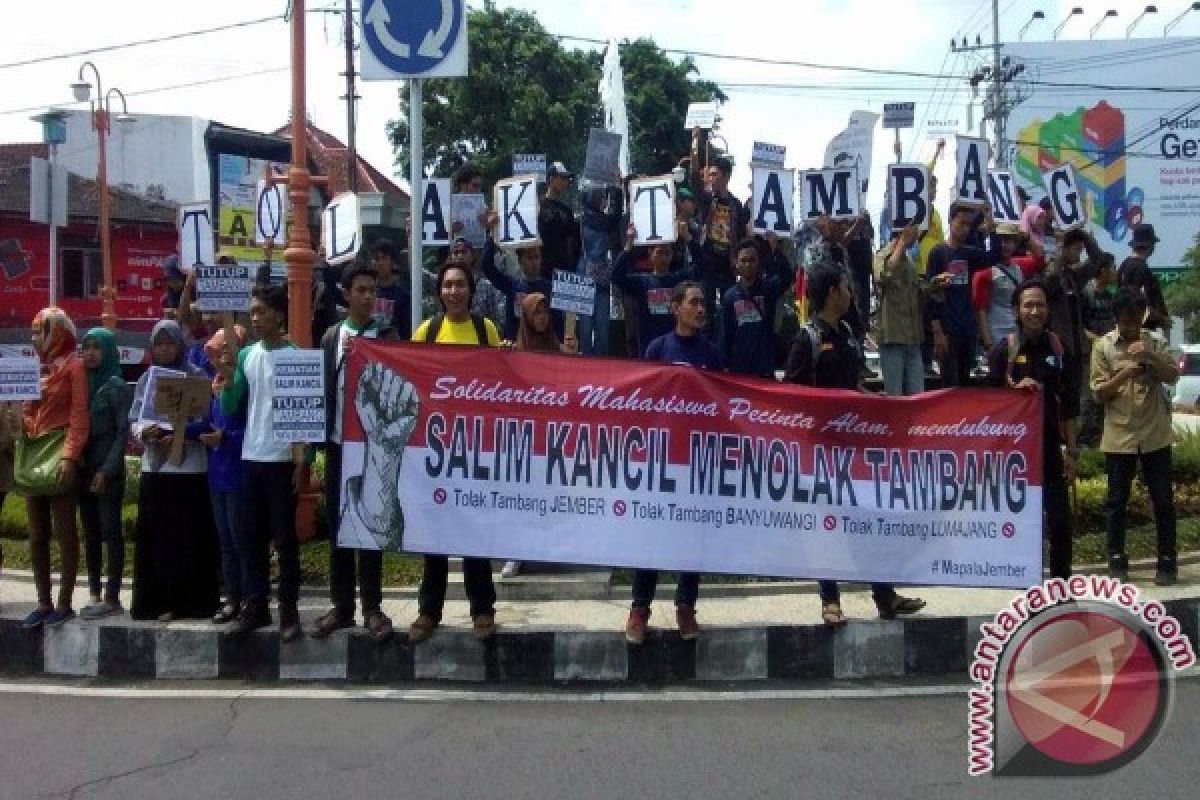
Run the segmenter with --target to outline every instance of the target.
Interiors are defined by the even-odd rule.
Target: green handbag
[[[14,467],[14,484],[16,493],[28,496],[45,496],[59,494],[58,473],[63,456],[67,431],[63,429],[57,429],[33,438],[23,435],[15,442]]]

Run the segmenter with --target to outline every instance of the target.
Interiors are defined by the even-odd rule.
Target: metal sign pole
[[[423,203],[423,112],[421,79],[412,77],[409,81],[410,95],[409,109],[410,131],[410,269],[411,327],[415,331],[421,320],[423,285],[423,264],[421,223]]]
[[[54,183],[55,161],[57,145],[50,142],[47,163],[47,213],[49,224],[49,306],[57,306],[58,292],[58,241],[54,202]]]

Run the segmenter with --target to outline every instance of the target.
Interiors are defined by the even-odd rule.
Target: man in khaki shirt
[[[908,254],[908,248],[918,239],[919,229],[915,224],[895,233],[890,243],[877,253],[874,260],[875,281],[880,291],[880,359],[886,395],[905,396],[919,394],[924,390],[924,366],[921,354],[921,344],[923,333],[921,286],[920,278]]]
[[[1176,521],[1171,482],[1171,446],[1173,439],[1171,412],[1164,385],[1178,380],[1178,368],[1167,353],[1164,338],[1141,327],[1148,304],[1138,289],[1122,288],[1112,302],[1118,328],[1093,342],[1089,385],[1106,411],[1100,449],[1105,453],[1108,488],[1104,507],[1110,575],[1128,580],[1128,564],[1125,548],[1125,518],[1132,482],[1139,461],[1152,504],[1157,532],[1158,558],[1155,584],[1172,585],[1177,579],[1176,544]]]

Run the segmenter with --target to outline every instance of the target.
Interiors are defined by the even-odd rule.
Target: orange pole
[[[293,0],[291,11],[291,56],[292,90],[291,138],[292,162],[287,179],[292,220],[288,232],[284,260],[287,268],[288,306],[288,335],[293,344],[300,347],[312,347],[311,339],[313,267],[316,261],[308,226],[309,191],[313,181],[307,167],[306,140],[305,21],[305,0]]]

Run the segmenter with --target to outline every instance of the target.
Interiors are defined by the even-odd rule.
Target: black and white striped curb
[[[542,684],[672,685],[699,682],[734,682],[890,679],[906,676],[965,676],[979,635],[979,625],[992,617],[915,617],[893,621],[854,621],[838,630],[819,625],[704,628],[696,641],[683,641],[674,630],[651,630],[642,646],[627,645],[622,631],[502,630],[485,643],[477,640],[465,629],[442,628],[428,641],[414,645],[403,632],[378,645],[361,630],[340,631],[327,639],[281,644],[276,631],[262,630],[242,638],[204,623],[162,625],[124,620],[95,623],[73,620],[57,628],[26,630],[17,619],[0,618],[0,674],[12,676],[70,676],[116,680],[235,680],[265,683],[311,681],[389,685],[440,682]],[[1199,650],[1200,598],[1186,598],[1163,603]]]

